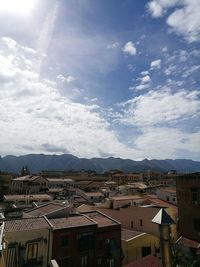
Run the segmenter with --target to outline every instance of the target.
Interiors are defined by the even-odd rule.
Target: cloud
[[[83,157],[90,157],[99,156],[108,151],[115,156],[130,157],[137,152],[123,144],[119,141],[114,131],[110,130],[110,125],[97,111],[100,107],[94,104],[90,105],[86,105],[72,101],[69,97],[61,94],[59,84],[55,81],[40,78],[35,70],[34,66],[36,58],[27,56],[25,50],[30,50],[16,42],[17,49],[13,50],[13,46],[10,46],[10,53],[2,52],[1,58],[2,68],[0,68],[0,75],[7,79],[0,80],[1,85],[0,98],[0,140],[1,152],[3,155],[8,154],[45,153],[58,153],[69,152],[75,155]],[[32,65],[25,64],[25,60],[30,60]],[[65,76],[57,76],[62,79]],[[0,45],[2,44],[2,40],[0,40]],[[95,97],[92,101],[96,101]]]
[[[143,76],[145,76],[149,74],[149,71],[142,71],[140,74]]]
[[[107,49],[114,49],[118,47],[119,47],[119,43],[117,42],[115,42],[107,45]]]
[[[170,158],[181,158],[185,157],[185,153],[187,150],[187,155],[196,154],[196,159],[198,159],[199,148],[200,147],[196,145],[200,142],[200,132],[198,131],[193,133],[189,133],[183,132],[176,128],[162,127],[146,127],[148,128],[143,128],[141,133],[139,137],[135,141],[136,149],[143,151],[144,155],[148,155],[151,154],[151,158],[158,158],[158,154],[161,159]]]
[[[197,0],[173,0],[175,1],[167,0],[151,0],[147,5],[148,11],[151,15],[151,16],[155,18],[164,16],[170,8],[176,7],[176,9],[172,11],[170,9],[171,13],[168,17],[167,16],[166,22],[173,32],[174,32],[178,35],[181,36],[190,43],[200,40],[200,19],[199,21],[200,13],[200,8],[199,1]]]
[[[200,93],[197,91],[191,91],[191,92],[184,90],[173,93],[170,89],[165,89],[160,91],[156,91],[150,90],[147,94],[141,95],[130,100],[125,104],[126,108],[125,107],[123,111],[124,115],[120,120],[127,124],[134,125],[163,125],[172,123],[177,122],[181,120],[191,119],[199,115],[200,109],[200,102],[199,97]]]
[[[136,55],[137,51],[135,46],[133,42],[130,41],[126,43],[122,49],[123,52],[132,55],[130,56]]]
[[[182,75],[183,78],[187,78],[189,76],[193,73],[200,69],[200,65],[194,65],[186,69]]]
[[[151,70],[156,69],[160,69],[161,67],[161,59],[157,59],[157,60],[151,62],[150,66],[151,68]]]
[[[58,74],[56,78],[62,82],[65,82],[70,83],[74,81],[76,79],[72,76],[70,76],[70,75],[65,77],[61,74],[59,74],[59,76]]]
[[[149,75],[147,75],[141,78],[141,83],[144,84],[151,82],[151,79]]]
[[[151,15],[153,17],[158,18],[156,17],[161,17],[166,13],[167,9],[175,6],[181,2],[180,0],[152,0],[147,3],[147,7],[148,11]]]

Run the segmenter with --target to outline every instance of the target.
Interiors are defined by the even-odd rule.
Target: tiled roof
[[[22,176],[17,178],[14,178],[13,181],[33,181],[38,178],[46,179],[41,177],[41,176],[27,175],[26,176]]]
[[[42,217],[40,218],[26,218],[13,220],[7,221],[5,221],[5,231],[8,232],[23,231],[28,230],[32,230],[41,229],[50,228],[50,226],[46,220],[44,220],[46,219]]]
[[[141,232],[129,230],[124,228],[122,228],[121,235],[122,240],[128,241],[141,235],[146,234]]]
[[[174,188],[164,188],[159,190],[161,191],[174,194],[176,193],[176,189]]]
[[[54,211],[58,210],[62,208],[62,205],[57,204],[53,203],[48,203],[39,207],[35,208],[32,210],[26,213],[30,214],[28,215],[36,216],[40,216],[48,214]]]
[[[192,240],[181,236],[176,242],[176,244],[185,246],[186,247],[194,248],[196,249],[200,248],[200,243],[196,241],[194,241]]]
[[[101,196],[105,196],[100,192],[84,192],[85,195],[89,197],[93,197],[92,196],[96,197]]]
[[[36,200],[41,199],[46,200],[50,200],[53,198],[46,194],[32,194],[30,195],[5,195],[5,199],[8,200],[12,201],[13,200]]]
[[[69,178],[47,178],[47,179],[49,183],[52,182],[62,182],[60,183],[65,182],[69,183],[67,182],[71,183],[75,181],[74,180]]]
[[[138,199],[142,199],[144,198],[139,195],[128,195],[126,196],[120,196],[112,197],[111,200],[133,200]]]
[[[124,267],[161,267],[161,263],[159,259],[152,255],[148,255],[148,256],[142,258],[138,260],[125,265],[122,266]]]
[[[106,215],[100,212],[96,211],[91,211],[93,212],[88,212],[82,213],[97,223],[99,228],[102,227],[110,226],[115,225],[119,225],[119,223],[114,220]]]
[[[53,229],[61,229],[77,227],[87,226],[91,225],[95,225],[97,224],[85,216],[81,215],[74,215],[76,216],[72,216],[61,218],[49,219],[49,220],[53,227]]]

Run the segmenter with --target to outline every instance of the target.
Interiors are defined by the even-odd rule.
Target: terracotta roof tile
[[[72,216],[61,218],[49,219],[49,220],[53,227],[53,229],[61,229],[77,227],[87,226],[91,225],[95,225],[97,224],[88,218],[84,216],[80,215],[74,215],[76,216]]]
[[[138,260],[125,265],[122,266],[124,267],[161,267],[161,263],[159,259],[152,255],[148,255],[148,256],[142,258]]]
[[[119,223],[114,220],[106,215],[100,212],[96,211],[90,211],[92,212],[88,212],[82,213],[94,221],[98,224],[98,227],[103,227],[115,225],[119,225]]]
[[[122,240],[123,240],[127,241],[139,236],[143,234],[146,234],[141,232],[129,230],[124,228],[122,228],[121,236]]]
[[[27,230],[46,229],[45,228],[49,229],[50,227],[50,226],[46,220],[42,217],[40,218],[27,218],[19,219],[15,220],[5,221],[5,231],[8,232],[24,231]]]

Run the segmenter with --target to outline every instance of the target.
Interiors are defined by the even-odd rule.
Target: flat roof
[[[13,220],[5,221],[5,232],[12,232],[28,230],[48,229],[51,228],[49,224],[45,218],[43,217],[39,217],[41,218],[26,218]]]
[[[79,227],[86,226],[95,225],[97,224],[85,216],[81,215],[76,215],[70,216],[70,215],[67,217],[59,218],[49,219],[49,221],[52,225],[54,230],[69,228]]]

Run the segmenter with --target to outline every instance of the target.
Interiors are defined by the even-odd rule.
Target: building
[[[192,174],[187,174],[177,177],[176,181],[177,199],[178,206],[179,230],[180,234],[185,237],[200,242],[200,173],[194,173]]]
[[[176,189],[174,188],[162,188],[157,190],[157,194],[158,198],[162,199],[163,200],[172,204],[177,205]]]
[[[121,227],[119,223],[100,212],[93,211],[82,214],[72,214],[67,217],[51,219],[49,221],[53,228],[53,236],[52,259],[55,259],[60,267],[70,266],[77,267],[91,267],[95,266],[110,267],[121,267]]]
[[[47,179],[40,176],[26,175],[27,176],[22,176],[14,179],[12,180],[11,189],[11,193],[24,194],[31,194],[35,193],[46,192],[48,189],[48,181]]]
[[[147,234],[147,233],[129,230],[130,229],[124,229],[123,227],[122,232],[122,248],[124,257],[123,262],[123,264],[127,264],[135,261],[148,255],[152,254],[160,256],[159,255],[159,250],[160,252],[159,243],[159,238],[152,235]]]
[[[30,218],[13,220],[5,221],[4,237],[6,241],[5,264],[6,267],[34,267],[38,266],[43,267],[47,267],[49,264],[51,259],[52,233],[52,229],[49,223],[45,217],[39,218]]]
[[[52,197],[46,194],[36,194],[32,195],[26,194],[28,195],[4,195],[4,202],[11,203],[9,204],[14,204],[15,206],[24,208],[27,207],[31,207],[33,203],[34,202],[41,203],[45,203],[51,201],[52,201]]]

